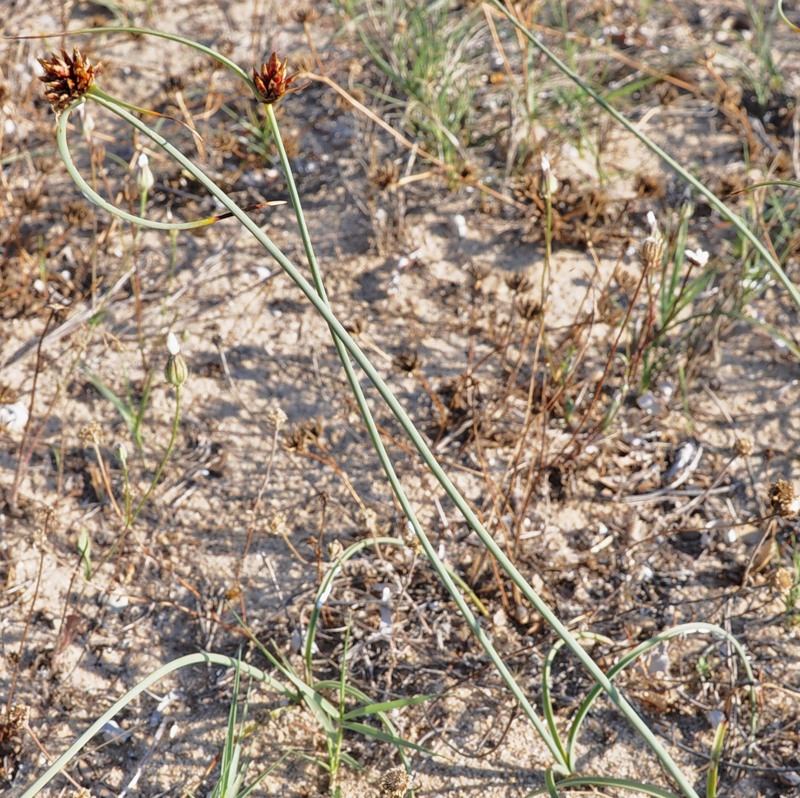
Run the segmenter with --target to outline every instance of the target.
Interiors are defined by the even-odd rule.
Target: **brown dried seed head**
[[[6,709],[6,712],[0,714],[0,727],[10,735],[21,731],[28,721],[29,715],[29,707],[22,705],[15,705]]]
[[[79,430],[78,437],[83,446],[90,446],[102,443],[102,432],[100,424],[95,421]]]
[[[410,785],[411,780],[403,767],[396,767],[385,772],[381,780],[380,787],[380,792],[381,798],[403,798]]]
[[[741,457],[746,457],[752,454],[754,450],[754,440],[748,436],[741,437],[736,440],[734,449],[737,455]]]
[[[269,530],[274,535],[282,535],[286,534],[287,528],[287,516],[282,512],[278,510],[271,518],[269,522]]]
[[[95,76],[102,64],[93,65],[85,58],[77,48],[73,48],[71,58],[63,48],[60,56],[53,52],[49,60],[41,58],[38,60],[44,70],[44,74],[38,78],[46,84],[45,97],[55,110],[59,112],[87,93],[94,83]]]
[[[533,321],[542,315],[542,307],[540,303],[529,298],[525,297],[518,300],[515,306],[517,311],[522,318],[528,321]]]
[[[278,101],[288,92],[290,84],[296,79],[297,73],[286,76],[288,58],[281,62],[274,51],[270,57],[269,61],[262,64],[260,71],[254,66],[253,73],[253,79],[257,92],[259,100],[266,104],[272,104]]]
[[[267,418],[270,423],[278,433],[284,427],[288,420],[287,415],[279,405],[274,404],[267,414]]]
[[[312,419],[297,425],[290,429],[286,434],[283,446],[286,450],[301,453],[306,453],[312,445],[317,445],[323,432],[323,427],[320,419]]]
[[[774,589],[781,595],[788,595],[793,588],[795,583],[795,575],[793,569],[783,566],[776,569],[771,576],[770,581]]]
[[[399,164],[390,159],[386,159],[383,163],[375,167],[374,170],[370,170],[368,178],[372,184],[381,189],[387,189],[397,184],[400,176],[400,168]]]
[[[528,291],[533,287],[533,283],[530,277],[523,272],[515,272],[504,277],[504,280],[507,286],[512,292],[519,293],[523,293]]]
[[[482,289],[483,281],[491,272],[490,267],[486,264],[472,261],[466,266],[466,271],[470,279],[470,288],[475,293],[479,293]]]
[[[13,404],[17,402],[19,397],[16,391],[4,383],[0,382],[0,404]]]
[[[318,11],[312,7],[306,8],[298,8],[293,14],[294,19],[301,24],[310,24],[320,17]]]
[[[401,372],[411,374],[421,366],[421,360],[418,353],[413,351],[411,352],[402,352],[395,357],[392,364],[395,369]]]
[[[800,498],[796,495],[794,487],[792,483],[783,479],[779,479],[770,487],[769,498],[773,511],[779,515],[785,517],[789,517],[797,515],[800,510]]]
[[[640,259],[642,264],[645,269],[659,266],[661,263],[665,246],[665,240],[659,229],[656,217],[651,210],[647,215],[647,220],[650,227],[650,234],[643,242],[640,249]]]
[[[642,244],[640,252],[640,258],[644,267],[654,267],[660,265],[664,249],[664,244],[663,240],[653,236],[649,236]]]

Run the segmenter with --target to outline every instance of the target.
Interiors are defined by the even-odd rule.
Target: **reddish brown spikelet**
[[[292,74],[287,76],[286,72],[288,59],[284,59],[282,63],[273,51],[268,62],[262,64],[260,70],[254,66],[253,73],[253,79],[260,101],[266,104],[273,104],[279,100],[289,91],[289,87],[296,77],[297,73]]]
[[[46,73],[38,78],[46,84],[45,97],[57,112],[62,111],[74,101],[80,98],[92,87],[96,74],[100,68],[100,64],[92,65],[77,48],[73,48],[71,58],[63,48],[61,54],[51,53],[50,59],[38,58],[39,62]]]

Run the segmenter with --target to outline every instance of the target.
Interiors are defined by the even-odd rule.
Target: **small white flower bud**
[[[136,178],[137,186],[141,194],[148,193],[155,183],[153,174],[149,166],[149,159],[145,152],[141,152],[138,157],[137,161]]]
[[[542,154],[541,159],[541,166],[543,178],[542,190],[546,197],[552,197],[558,189],[558,181],[554,174],[553,174],[550,161],[547,155]]]
[[[170,331],[167,336],[166,341],[166,347],[169,354],[168,360],[165,369],[165,376],[168,382],[176,387],[182,386],[186,381],[188,377],[188,368],[183,358],[180,353],[181,349],[177,338],[174,333]]]
[[[166,337],[166,348],[170,356],[175,356],[179,354],[181,350],[180,345],[174,333],[171,330]]]

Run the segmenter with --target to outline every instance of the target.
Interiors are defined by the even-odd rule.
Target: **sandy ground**
[[[31,426],[0,437],[0,696],[27,713],[27,728],[0,736],[2,791],[15,796],[101,712],[161,664],[202,649],[236,656],[268,669],[264,656],[245,639],[234,613],[243,614],[257,638],[302,669],[298,651],[322,574],[341,547],[378,533],[409,541],[407,527],[379,469],[324,324],[289,280],[231,220],[171,239],[161,231],[135,231],[86,204],[56,158],[50,111],[39,98],[34,58],[63,43],[5,42],[3,201],[9,231],[3,242],[0,388],[33,408]],[[695,361],[687,391],[667,373],[647,393],[630,395],[611,425],[577,447],[567,419],[554,409],[521,449],[528,398],[555,379],[518,311],[513,276],[526,275],[536,298],[544,263],[540,221],[469,187],[456,190],[433,178],[384,192],[367,179],[387,156],[414,172],[424,168],[317,83],[282,104],[281,117],[333,308],[370,356],[497,540],[517,539],[517,564],[573,631],[594,631],[610,640],[592,649],[605,666],[642,639],[678,623],[719,623],[745,643],[760,681],[757,740],[748,739],[751,713],[741,671],[723,643],[698,636],[675,639],[620,677],[620,683],[698,786],[702,785],[717,712],[731,720],[721,795],[796,795],[800,643],[785,608],[795,531],[793,520],[764,521],[770,483],[792,477],[798,433],[798,361],[767,331],[741,321],[723,326]],[[417,795],[521,796],[540,786],[550,754],[508,696],[428,566],[412,544],[368,549],[344,568],[326,602],[315,676],[337,679],[348,625],[350,680],[376,700],[433,693],[431,702],[390,713],[403,737],[437,754],[411,754]],[[603,160],[612,176],[601,180],[592,158],[565,146],[551,153],[559,181],[578,194],[601,182],[608,211],[587,222],[598,230],[594,248],[557,243],[549,274],[546,346],[565,363],[579,362],[575,386],[597,384],[618,327],[603,317],[604,302],[635,279],[650,206],[665,220],[683,192],[671,175],[627,135],[605,132]],[[166,678],[116,717],[124,737],[99,736],[44,795],[85,788],[94,796],[208,794],[225,732],[233,678],[221,668],[197,667]],[[173,124],[170,131],[220,176],[245,204],[286,195],[278,169],[256,153],[246,126],[244,92],[200,57],[155,39],[99,36],[79,39],[91,57],[103,61],[102,88],[150,108],[165,103],[165,80],[178,78],[204,145]],[[372,401],[401,476],[440,554],[474,589],[488,610],[482,622],[533,702],[539,702],[542,663],[555,639],[495,574],[436,482],[426,474],[386,411]],[[209,42],[246,67],[272,50],[310,60],[302,29],[286,4],[154,3],[136,19]],[[251,695],[249,741],[257,770],[296,750],[259,788],[283,796],[325,795],[324,739],[311,714],[261,687]],[[689,102],[654,108],[641,126],[707,177],[748,174],[741,160],[741,132],[719,116],[704,116]],[[659,766],[608,702],[600,701],[585,723],[579,772],[666,782]],[[152,497],[127,533],[113,506],[123,502],[124,480],[115,445],[125,442],[134,494],[144,495],[169,438],[176,393],[163,378],[169,330],[178,336],[189,369],[175,451]],[[34,33],[112,21],[108,10],[96,3],[42,3],[35,13],[13,6],[4,31]],[[153,213],[168,207],[185,219],[217,212],[196,186],[153,149]],[[379,774],[398,763],[391,747],[352,734],[346,749],[365,769],[342,768],[342,796],[378,795]],[[124,205],[136,206],[136,193],[117,167],[132,160],[137,144],[123,128],[97,114],[93,143],[118,161],[108,180]],[[331,74],[352,76],[351,39],[337,36],[333,10],[325,7],[313,31]],[[556,660],[554,695],[562,729],[591,684],[564,652]],[[258,217],[273,240],[298,264],[303,253],[290,210],[273,208]],[[152,379],[138,452],[120,413],[97,385],[138,402]],[[774,286],[750,310],[778,329],[794,330],[797,314]],[[689,244],[723,252],[729,233],[716,217],[698,212]],[[694,464],[675,491],[658,494],[680,452]],[[614,366],[588,428],[612,405],[621,370]],[[502,507],[497,498],[513,467],[531,475]],[[661,182],[665,196],[651,200],[636,194],[642,174]],[[90,168],[79,130],[72,137],[80,166]],[[91,572],[87,574],[77,548],[89,539]],[[524,205],[511,180],[500,188]],[[416,354],[417,371],[397,367]],[[141,302],[130,285],[138,268]],[[386,610],[392,627],[378,633]],[[579,409],[590,401],[575,388]]]

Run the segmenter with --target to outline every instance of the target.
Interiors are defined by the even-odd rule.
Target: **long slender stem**
[[[397,475],[382,439],[351,361],[349,352],[333,326],[329,324],[333,340],[369,435],[391,487],[430,562],[489,658],[551,752],[560,768],[564,768],[565,760],[559,747],[507,668],[500,655],[494,648],[455,584],[448,570],[439,557],[421,525]],[[267,108],[267,116],[277,148],[314,282],[319,297],[329,308],[329,304],[291,168],[282,140],[273,108],[270,104]]]
[[[284,694],[289,692],[286,687],[258,668],[231,657],[218,654],[200,652],[185,656],[168,663],[146,677],[117,701],[107,710],[60,756],[52,764],[19,798],[34,798],[83,748],[102,728],[110,720],[139,695],[161,679],[177,670],[196,664],[214,664],[236,669],[247,674],[257,680],[266,682],[274,689]]]
[[[131,527],[141,512],[150,496],[158,483],[166,465],[174,449],[180,422],[181,392],[181,385],[175,386],[176,395],[175,408],[171,430],[170,439],[166,450],[158,466],[155,474],[147,490],[138,503],[135,510],[129,517],[126,524],[126,529]]]
[[[699,798],[679,768],[647,725],[555,614],[533,589],[487,531],[441,467],[409,417],[362,351],[314,288],[253,220],[226,194],[191,161],[165,139],[134,116],[104,97],[92,97],[101,105],[121,117],[160,146],[185,168],[241,222],[297,285],[370,380],[444,490],[493,556],[537,611],[565,643],[657,755],[688,798]],[[515,683],[508,669],[493,649],[489,640],[457,590],[419,524],[413,526],[428,556],[476,637],[534,724],[556,760],[561,765],[561,753],[551,739],[544,725],[518,687],[514,690]],[[119,216],[146,225],[151,223],[117,209],[91,190],[74,167],[66,143],[66,132],[69,113],[68,109],[59,116],[58,127],[59,147],[66,166],[78,184],[93,201],[97,196],[98,204]],[[414,518],[413,509],[401,490],[397,497],[410,520]]]

